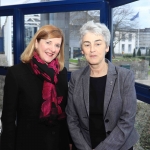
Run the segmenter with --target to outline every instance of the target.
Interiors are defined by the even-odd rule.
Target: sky
[[[133,9],[135,13],[135,16],[139,11],[139,16],[136,21],[140,22],[139,23],[139,25],[141,29],[144,28],[142,29],[146,28],[150,28],[150,0],[138,0],[138,1],[131,3],[130,4]],[[4,5],[2,6],[7,5],[17,4],[26,3],[33,3],[41,1],[42,0],[0,0],[1,1],[1,5]],[[57,1],[55,0],[50,0],[53,1]]]
[[[1,1],[1,5],[9,5],[16,4],[29,3],[33,3],[41,1],[42,0],[0,0]]]
[[[133,9],[135,13],[135,16],[139,11],[139,16],[136,21],[140,22],[139,23],[140,28],[150,28],[150,0],[139,0],[139,1],[131,3],[130,4]]]
[[[29,3],[36,3],[42,1],[40,0],[0,0],[1,1],[1,5],[9,5],[16,4]],[[59,1],[57,0],[49,0],[52,1]],[[48,0],[43,0],[46,1]]]

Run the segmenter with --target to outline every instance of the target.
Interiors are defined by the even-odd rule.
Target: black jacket
[[[66,120],[60,121],[54,126],[46,125],[40,122],[39,119],[40,109],[42,101],[42,94],[43,80],[34,74],[29,64],[20,63],[9,68],[5,79],[4,92],[3,107],[1,120],[2,122],[1,147],[1,150],[69,150],[68,133]],[[67,98],[68,85],[67,78],[67,71],[65,67],[58,75],[58,80],[57,87],[59,87],[61,95],[63,96],[62,108],[65,110]]]

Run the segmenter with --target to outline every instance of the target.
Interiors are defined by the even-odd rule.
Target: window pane
[[[125,42],[125,35],[126,34],[122,33],[122,38],[121,36],[123,42],[124,40]]]
[[[12,66],[14,64],[13,59],[13,17],[11,16],[3,16],[5,17],[0,17],[0,66]]]
[[[139,1],[118,7],[114,8],[113,11],[113,35],[112,62],[115,64],[125,68],[133,70],[135,77],[135,81],[143,84],[150,85],[150,30],[150,20],[148,19],[150,15],[150,5],[149,0],[139,0]],[[148,150],[150,149],[149,140],[150,142],[150,137],[148,131],[150,130],[149,126],[150,114],[149,109],[150,111],[150,105],[142,102],[138,100],[137,108],[137,112],[136,117],[135,126],[137,130],[140,135],[140,140],[138,141],[134,147],[134,149],[138,150],[142,149],[144,150]],[[122,37],[121,39],[122,34],[126,34],[125,35],[126,40],[122,40]],[[120,53],[122,52],[123,49],[125,53]]]
[[[132,34],[129,34],[129,41],[132,41]]]
[[[133,70],[135,77],[135,81],[142,84],[150,85],[150,19],[146,19],[150,17],[150,5],[149,0],[141,0],[125,5],[114,8],[113,9],[113,33],[112,39],[113,37],[112,58],[112,62],[117,65]]]
[[[25,24],[25,47],[28,45],[31,39],[38,29],[39,29],[40,25],[40,14],[36,14],[34,15],[26,15],[25,18],[25,22],[24,20]]]
[[[86,62],[81,52],[79,41],[79,30],[82,25],[86,22],[90,20],[94,20],[97,22],[101,21],[100,20],[100,11],[98,10],[94,10],[92,11],[83,11],[69,12],[53,13],[41,14],[37,14],[25,15],[25,47],[26,47],[37,30],[42,26],[47,24],[51,24],[61,28],[64,33],[65,37],[65,66],[67,67],[68,71],[70,71],[78,69],[86,65]]]
[[[131,51],[131,44],[129,44],[128,47],[128,53],[132,52]]]

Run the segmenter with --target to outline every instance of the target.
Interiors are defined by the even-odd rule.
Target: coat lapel
[[[109,107],[109,103],[110,103],[113,92],[113,91],[117,77],[117,72],[114,65],[108,61],[108,69],[107,78],[105,91],[104,102],[104,120],[107,113]]]
[[[112,93],[114,88],[117,77],[117,73],[114,65],[107,60],[106,60],[108,64],[108,69],[107,78],[105,91],[104,104],[104,119],[105,117],[106,116],[109,105],[109,104],[111,100]],[[90,80],[90,68],[88,65],[85,69],[85,70],[82,75],[82,79],[83,97],[84,101],[86,110],[89,117],[89,86],[90,82],[89,84]]]
[[[86,68],[82,76],[82,81],[83,87],[82,85],[83,91],[83,97],[85,105],[86,110],[89,117],[89,84],[90,74],[90,70],[89,66],[87,67]]]

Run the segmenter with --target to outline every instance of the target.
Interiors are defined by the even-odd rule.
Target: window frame
[[[0,9],[0,16],[9,16],[9,15],[13,16],[13,36],[14,56],[14,64],[16,64],[20,62],[20,54],[23,52],[24,48],[24,15],[33,14],[45,13],[64,12],[76,11],[93,10],[100,10],[100,20],[101,22],[106,24],[112,33],[112,23],[111,25],[112,19],[112,9],[115,7],[123,5],[131,2],[138,1],[136,0],[121,0],[123,1],[117,0],[89,0],[67,0],[65,1],[44,2],[36,3],[25,4],[6,6],[1,6]],[[139,83],[135,83],[135,86],[137,95],[137,99],[138,99],[145,102],[150,103],[150,86],[147,86]],[[6,75],[8,67],[2,66],[0,66],[0,75]],[[110,51],[106,54],[106,58],[110,60],[111,62],[111,48],[113,44],[113,43],[112,39],[111,42]]]
[[[101,13],[104,15],[100,15],[100,20],[108,26],[108,19],[109,21],[108,11],[105,10],[109,10],[108,5],[108,3],[101,0],[86,0],[82,1],[78,0],[73,0],[71,1],[63,1],[45,2],[35,3],[25,4],[6,6],[1,6],[0,9],[0,16],[5,16],[12,15],[13,17],[13,37],[14,57],[14,64],[16,64],[20,62],[20,56],[24,49],[24,16],[27,15],[31,14],[48,13],[53,13],[58,12],[56,13],[63,12],[77,11],[92,10],[99,10],[102,12],[107,12],[105,13]],[[5,75],[8,67],[0,66],[0,73],[1,75]]]

